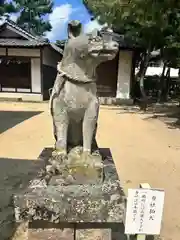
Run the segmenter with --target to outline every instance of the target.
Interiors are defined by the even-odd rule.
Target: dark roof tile
[[[63,54],[63,50],[59,47],[52,43],[50,43],[48,39],[32,35],[32,34],[26,31],[20,27],[14,22],[10,20],[6,20],[0,25],[0,29],[8,25],[9,26],[19,32],[20,36],[22,34],[23,36],[27,38],[27,40],[20,39],[0,38],[0,47],[6,47],[4,46],[11,47],[36,47],[45,46],[49,46],[53,49],[61,54]]]
[[[16,39],[12,39],[0,38],[0,46],[7,46],[12,47],[10,46],[22,47],[20,46],[25,47],[33,47],[40,46],[49,45],[49,43],[37,41],[35,40],[26,40]]]

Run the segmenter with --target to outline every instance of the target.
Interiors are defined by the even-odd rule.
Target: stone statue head
[[[119,44],[115,41],[113,40],[111,36],[112,36],[111,31],[110,32],[106,30],[107,34],[106,35],[97,29],[95,29],[89,33],[83,34],[82,31],[82,24],[81,22],[77,20],[73,20],[68,23],[68,27],[67,29],[68,35],[68,39],[66,47],[64,52],[63,65],[68,65],[69,58],[72,57],[70,54],[70,51],[73,56],[73,58],[77,60],[78,59],[84,63],[82,64],[85,64],[93,59],[93,63],[92,68],[93,68],[98,65],[102,62],[107,61],[113,59],[116,55],[119,49]]]
[[[89,35],[88,54],[99,59],[99,60],[104,61],[113,59],[116,55],[119,49],[119,44],[115,41],[112,38],[111,33],[106,32],[108,33],[106,35],[101,33],[102,32],[95,29],[90,33],[87,35]]]
[[[78,36],[82,33],[82,25],[80,21],[76,20],[73,20],[69,22],[68,25],[68,30],[67,28],[68,34],[68,38],[74,38]]]

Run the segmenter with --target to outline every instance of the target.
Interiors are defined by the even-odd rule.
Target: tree
[[[179,49],[180,35],[180,2],[175,0],[165,0],[161,1],[147,0],[130,0],[127,4],[127,1],[115,0],[84,0],[84,2],[92,15],[93,13],[95,17],[99,17],[100,22],[106,22],[112,25],[115,31],[125,35],[125,41],[133,40],[132,41],[142,47],[144,50],[140,52],[140,55],[138,59],[139,71],[137,75],[136,74],[136,79],[139,83],[142,97],[145,101],[147,99],[144,88],[144,78],[153,49],[154,50],[160,49],[161,51],[166,49],[170,49],[174,47]]]
[[[167,48],[167,46],[165,46],[161,51],[161,58],[163,61],[163,66],[162,73],[160,77],[159,84],[158,93],[158,97],[157,101],[160,102],[164,102],[168,100],[168,96],[169,88],[171,82],[170,73],[170,68],[180,68],[180,51],[179,47],[177,48]]]
[[[3,16],[8,18],[11,13],[15,13],[16,12],[16,8],[14,4],[12,3],[14,2],[9,2],[2,0],[0,2],[0,18],[3,17]]]
[[[164,70],[167,66],[168,69],[166,73],[166,77],[164,77],[164,75],[165,71],[162,72],[162,75],[160,80],[159,95],[158,100],[161,101],[167,101],[169,88],[171,79],[170,78],[170,68],[180,68],[180,4],[175,2],[175,4],[173,4],[171,9],[169,9],[168,14],[168,24],[166,28],[164,30],[164,43],[162,46],[161,51],[162,57],[164,64]]]
[[[65,43],[66,45],[67,40],[57,40],[56,43],[57,46],[63,49],[64,49]]]
[[[20,15],[17,20],[18,25],[26,30],[31,33],[40,36],[44,36],[45,32],[50,31],[52,27],[48,20],[45,20],[44,17],[52,12],[53,2],[50,0],[14,0],[15,3]]]

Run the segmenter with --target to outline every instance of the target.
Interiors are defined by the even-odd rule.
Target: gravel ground
[[[128,188],[139,186],[139,183],[148,182],[152,187],[165,189],[165,205],[161,236],[162,240],[178,240],[180,233],[180,215],[179,211],[180,199],[180,163],[179,159],[180,149],[180,131],[178,127],[170,127],[169,122],[173,120],[168,117],[161,116],[148,113],[144,114],[125,110],[123,108],[102,106],[100,112],[97,139],[100,147],[110,148],[115,161],[120,179],[126,193]],[[0,102],[0,229],[0,239],[3,240],[10,233],[11,225],[12,213],[11,195],[22,187],[24,187],[33,176],[34,172],[40,167],[41,162],[36,160],[38,156],[44,147],[51,147],[54,143],[52,132],[52,125],[47,103],[22,103]]]

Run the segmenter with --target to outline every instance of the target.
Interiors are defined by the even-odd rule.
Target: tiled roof
[[[10,20],[6,20],[0,25],[0,29],[7,26],[8,27],[11,29],[12,29],[22,36],[26,38],[26,40],[20,39],[0,38],[0,48],[1,46],[6,47],[4,46],[11,47],[11,46],[18,47],[33,47],[48,46],[60,53],[63,54],[63,50],[54,44],[50,43],[48,39],[35,36],[30,33],[26,31],[20,27],[14,22]]]
[[[45,42],[38,41],[34,40],[30,40],[14,39],[0,38],[0,46],[12,46],[23,47],[21,46],[27,47],[31,47],[40,46],[49,45],[49,43]]]
[[[42,42],[46,41],[47,42],[48,40],[44,38],[41,38],[30,33],[25,30],[17,25],[16,23],[10,20],[5,20],[3,24],[2,23],[2,27],[3,25],[7,25],[11,27],[20,33],[22,33],[24,36],[25,34],[28,39],[32,39],[40,41],[44,41]]]
[[[52,48],[62,54],[63,54],[63,49],[57,46],[57,45],[53,43],[49,43]]]

